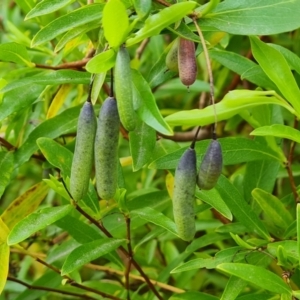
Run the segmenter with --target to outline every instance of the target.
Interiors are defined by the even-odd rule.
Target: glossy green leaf
[[[70,83],[73,84],[90,84],[90,74],[83,72],[71,70],[58,70],[56,71],[49,71],[38,74],[34,76],[28,77],[14,81],[4,87],[1,92],[5,93],[22,87],[24,90],[28,88],[29,89],[32,84],[37,84],[46,86],[47,85],[57,85]]]
[[[34,67],[34,65],[30,60],[26,47],[23,45],[12,42],[10,43],[4,43],[0,45],[0,61],[11,62],[18,64],[23,65],[30,67]]]
[[[0,258],[1,256],[0,265],[0,294],[1,294],[6,284],[7,277],[9,272],[9,263],[10,251],[9,247],[7,243],[7,238],[9,233],[9,229],[3,221],[1,217],[0,219]]]
[[[266,192],[261,189],[257,188],[252,191],[252,195],[253,197],[260,206],[263,212],[268,216],[275,226],[277,226],[283,229],[285,229],[293,222],[293,218],[289,211],[288,211],[280,200],[275,196],[270,193]]]
[[[100,53],[95,56],[87,63],[86,68],[88,72],[93,73],[101,73],[105,72],[109,70],[113,67],[115,63],[116,53],[112,48],[108,50]]]
[[[144,208],[137,210],[130,211],[132,215],[136,215],[141,218],[149,222],[156,224],[156,225],[166,229],[168,231],[177,236],[177,231],[175,223],[169,218],[160,212],[150,207],[144,207]]]
[[[236,299],[238,295],[242,292],[247,285],[247,282],[238,277],[234,276],[230,276],[230,277],[223,292],[221,297],[220,300],[229,300]]]
[[[150,0],[133,0],[133,4],[137,14],[140,19],[142,19],[149,15],[149,14],[151,10],[152,5],[152,1]]]
[[[106,254],[111,252],[126,242],[126,240],[124,239],[102,238],[104,239],[95,240],[89,243],[86,243],[72,251],[65,261],[61,271],[62,275],[65,275],[92,261]]]
[[[64,178],[69,177],[70,177],[72,160],[73,157],[72,152],[65,147],[56,142],[49,138],[40,138],[38,139],[37,140],[37,144],[40,149],[47,160],[54,166],[58,168],[62,171]]]
[[[31,10],[29,12],[26,16],[25,19],[26,20],[36,17],[48,14],[56,11],[73,2],[75,1],[73,0],[44,0],[40,2]]]
[[[294,106],[295,109],[299,114],[300,110],[300,105],[299,101],[300,95],[300,91],[295,79],[291,71],[287,62],[281,53],[272,47],[259,40],[257,37],[250,37],[252,51],[254,57],[267,75],[276,85],[285,98]]]
[[[300,26],[300,21],[298,17],[300,13],[300,1],[298,0],[293,1],[285,0],[263,0],[250,2],[246,0],[237,1],[233,0],[226,0],[228,1],[221,2],[214,10],[198,21],[201,27],[211,26],[223,31],[233,34],[246,35],[264,35],[275,34],[294,30]]]
[[[226,120],[243,111],[250,108],[265,104],[274,104],[279,105],[285,108],[293,114],[300,116],[300,114],[293,109],[289,104],[282,99],[273,91],[257,91],[235,90],[230,92],[224,97],[222,101],[218,102],[215,106],[218,121]],[[214,107],[211,105],[203,109],[195,109],[187,111],[182,111],[169,115],[165,119],[170,126],[202,126],[215,123]]]
[[[222,148],[223,160],[223,165],[232,165],[244,162],[266,159],[269,160],[281,161],[277,154],[270,149],[267,145],[249,139],[243,138],[227,137],[229,138],[221,138],[217,140],[220,142]],[[176,169],[178,162],[180,158],[183,153],[188,147],[184,147],[175,151],[163,156],[152,162],[149,166],[149,168],[158,169]],[[197,142],[196,146],[197,162],[201,161],[206,152],[206,150],[211,140],[205,140],[203,141]]]
[[[158,35],[161,31],[163,29],[167,27],[171,24],[176,22],[180,20],[193,10],[196,6],[196,2],[189,1],[187,2],[177,3],[169,7],[163,9],[156,14],[152,15],[146,19],[145,24],[135,35],[133,38],[129,38],[126,43],[126,46],[131,46],[141,41],[146,38],[154,35]]]
[[[10,182],[11,174],[13,170],[14,166],[14,157],[13,152],[4,151],[0,151],[0,169],[2,174],[0,178],[0,197],[2,196],[4,192],[6,187],[9,183]]]
[[[8,228],[12,229],[14,225],[37,209],[40,204],[46,196],[49,190],[48,186],[43,182],[39,182],[28,189],[23,193],[15,199],[10,204],[1,215],[2,220],[3,220]]]
[[[296,216],[297,220],[297,249],[299,260],[300,262],[300,204],[297,204]]]
[[[45,121],[34,129],[30,134],[27,139],[24,143],[16,152],[16,156],[15,161],[16,165],[20,165],[27,161],[30,157],[38,148],[37,143],[36,145],[36,140],[41,137],[55,138],[61,135],[66,133],[75,132],[77,125],[77,121],[79,114],[81,105],[66,110],[60,114],[50,119]]]
[[[148,163],[152,155],[156,142],[156,134],[155,130],[143,122],[139,122],[139,123],[135,130],[130,132],[129,133],[130,150],[133,162],[133,171],[137,171],[141,168]]]
[[[174,295],[169,298],[169,300],[192,300],[196,299],[207,300],[218,300],[218,298],[209,294],[204,293],[195,291],[188,291],[188,292],[177,294]]]
[[[268,290],[272,292],[280,294],[283,293],[287,293],[291,295],[292,292],[290,287],[280,277],[273,273],[261,267],[247,264],[233,263],[223,263],[218,266],[217,269],[231,275],[233,275],[243,279],[262,288],[263,289]]]
[[[124,41],[126,37],[129,26],[129,19],[127,14],[125,5],[123,4],[121,0],[109,0],[106,4],[103,10],[103,15],[102,22],[104,31],[104,35],[109,44],[111,48],[119,47]]]
[[[293,240],[284,240],[286,241],[281,241],[277,242],[269,243],[267,248],[269,253],[272,255],[276,257],[278,247],[281,246],[285,249],[284,250],[286,253],[290,258],[298,261],[299,259],[298,245],[297,241]]]
[[[209,204],[226,218],[230,220],[232,220],[232,214],[226,204],[215,189],[207,190],[201,190],[197,189],[195,195],[197,198]]]
[[[284,125],[280,124],[276,124],[269,126],[265,126],[259,127],[253,130],[250,134],[250,135],[261,136],[273,136],[287,139],[297,142],[295,143],[300,143],[300,134],[299,130],[296,129],[289,126]]]
[[[95,4],[87,5],[71,12],[70,13],[55,19],[40,30],[37,33],[34,37],[31,44],[32,47],[35,47],[44,43],[51,40],[61,34],[75,27],[78,27],[87,23],[95,21],[100,21],[102,15],[102,11],[104,7],[104,4],[96,3]]]
[[[216,187],[217,190],[227,205],[236,219],[240,222],[247,227],[250,232],[255,232],[264,239],[271,240],[271,238],[264,225],[257,215],[253,211],[249,205],[245,201],[240,193],[235,187],[225,176],[221,175],[221,176]]]
[[[11,245],[16,244],[24,240],[29,237],[34,233],[46,227],[60,219],[70,213],[72,209],[74,209],[72,205],[63,205],[65,206],[52,207],[48,207],[40,210],[29,215],[25,218],[18,222],[13,228],[10,233],[8,237],[8,244]]]
[[[173,131],[165,121],[162,116],[157,106],[155,99],[147,81],[144,78],[137,70],[132,70],[133,86],[133,92],[135,104],[136,109],[139,116],[145,123],[157,131],[167,135],[172,135]]]

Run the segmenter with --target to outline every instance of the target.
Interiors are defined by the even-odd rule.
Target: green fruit
[[[193,239],[196,231],[195,226],[195,214],[194,210],[195,192],[197,172],[196,167],[196,154],[194,149],[188,148],[183,154],[180,159],[179,163],[175,172],[174,184],[173,199],[173,210],[174,218],[178,233],[180,238],[186,241],[189,241]]]
[[[94,111],[93,106],[91,102],[85,102],[80,112],[78,120],[76,141],[74,154],[72,163],[70,181],[70,192],[74,200],[77,201],[81,200],[86,194],[88,190],[89,183],[92,166],[93,162],[94,146],[94,142],[97,124]]]
[[[103,199],[107,200],[113,198],[117,189],[118,173],[118,145],[120,122],[116,100],[112,97],[108,97],[103,103],[99,113],[98,124],[95,142],[95,160],[96,180],[96,184],[98,195]]]
[[[125,129],[129,131],[133,131],[136,126],[136,116],[133,105],[132,84],[132,78],[130,66],[130,57],[128,52],[125,47],[121,46],[117,54],[115,68],[115,88],[118,108],[121,121]]]
[[[210,190],[211,189],[215,186],[222,171],[223,160],[222,157],[222,151],[220,143],[216,140],[214,140],[216,139],[212,140],[208,148],[200,166],[200,168],[197,180],[197,185],[198,185],[200,189],[206,190]]]
[[[192,85],[195,81],[197,76],[197,66],[195,52],[195,45],[193,41],[187,40],[183,38],[179,37],[178,54],[178,60],[179,76],[181,80],[181,81],[184,85],[188,86]]]
[[[166,65],[169,71],[170,70],[176,72],[178,72],[178,42],[179,38],[175,39],[166,57]]]

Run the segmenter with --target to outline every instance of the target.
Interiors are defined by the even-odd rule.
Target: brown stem
[[[133,258],[133,253],[131,243],[131,235],[130,226],[131,220],[129,216],[127,215],[125,215],[126,226],[128,245],[127,243],[128,250],[127,265],[125,271],[125,287],[127,291],[127,300],[130,300],[130,289],[129,276],[131,267],[131,263]]]
[[[38,68],[47,69],[55,70],[66,69],[82,69],[90,59],[91,58],[85,58],[79,61],[70,62],[61,64],[56,66],[52,66],[40,64],[36,64],[34,65]]]
[[[143,40],[143,41],[137,49],[135,54],[135,58],[139,60],[140,60],[141,57],[144,51],[150,40],[151,39],[147,38]]]
[[[193,141],[195,134],[197,130],[197,128],[196,126],[193,130],[185,132],[175,132],[173,136],[168,136],[163,134],[159,134],[159,136],[164,137],[162,138],[169,139],[175,141],[184,142]],[[202,129],[198,135],[197,136],[197,140],[201,140],[207,138],[209,135],[209,131],[206,129],[208,128],[202,128]]]
[[[7,280],[15,282],[20,284],[26,287],[31,290],[41,290],[56,293],[71,296],[78,297],[84,299],[90,300],[97,299],[84,294],[80,294],[72,292],[65,291],[57,289],[47,287],[32,285],[29,284],[16,278],[9,276],[8,275]]]
[[[5,138],[0,137],[0,145],[4,146],[7,150],[12,151],[10,150],[14,150],[16,149],[15,146],[14,146],[4,139]]]
[[[172,4],[169,3],[163,0],[155,0],[156,2],[164,6],[168,7],[172,5]]]

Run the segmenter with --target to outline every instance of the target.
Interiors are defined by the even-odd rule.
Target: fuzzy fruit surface
[[[136,126],[136,116],[133,105],[132,82],[132,78],[130,66],[130,57],[128,52],[125,47],[121,46],[117,54],[115,68],[115,88],[118,108],[121,121],[125,129],[129,131],[133,131]]]
[[[178,58],[179,76],[181,80],[181,81],[184,85],[188,86],[192,85],[195,81],[197,76],[197,66],[195,52],[195,46],[194,42],[180,37],[179,39],[178,52]]]
[[[99,113],[97,130],[95,142],[95,160],[96,180],[96,184],[98,195],[103,199],[107,200],[113,198],[117,189],[118,167],[118,145],[120,122],[116,100],[112,97],[108,97],[103,103]]]
[[[206,190],[210,190],[215,186],[222,171],[223,162],[222,151],[220,143],[216,140],[212,140],[201,163],[199,172],[197,180],[197,184],[200,189]]]
[[[197,172],[196,167],[196,154],[194,149],[188,148],[183,154],[180,159],[177,167],[175,173],[174,183],[173,200],[173,212],[174,218],[178,233],[180,238],[186,241],[192,240],[195,234],[195,214],[194,209],[195,193]]]
[[[85,102],[82,108],[78,119],[77,132],[75,147],[71,170],[70,183],[70,192],[74,200],[77,201],[81,200],[86,194],[88,190],[89,183],[92,166],[93,162],[94,152],[94,142],[97,124],[93,106],[91,102]]]

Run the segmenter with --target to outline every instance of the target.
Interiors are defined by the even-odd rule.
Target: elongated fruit
[[[118,167],[118,143],[120,123],[119,115],[116,100],[112,97],[108,97],[103,103],[99,113],[98,124],[95,142],[95,158],[96,180],[96,184],[98,195],[103,199],[107,200],[113,198],[117,189]]]
[[[72,163],[70,181],[70,192],[74,200],[77,201],[81,200],[86,194],[88,190],[90,176],[93,162],[94,148],[94,142],[97,124],[93,106],[91,102],[85,102],[80,112],[78,120],[76,141],[74,154]]]
[[[115,88],[118,108],[121,121],[125,129],[129,131],[133,131],[136,126],[136,116],[133,105],[132,84],[132,78],[130,66],[130,58],[129,54],[127,50],[124,46],[121,46],[117,54],[115,68]]]
[[[188,148],[183,154],[180,159],[179,163],[175,172],[174,184],[173,199],[173,210],[174,218],[178,233],[180,238],[186,241],[192,240],[195,234],[195,216],[194,209],[195,193],[197,172],[196,167],[196,154],[194,149]]]
[[[166,57],[166,65],[169,71],[170,70],[176,72],[178,72],[178,46],[179,38],[175,39]]]
[[[222,155],[222,151],[220,143],[215,139],[213,139],[210,144],[203,159],[201,163],[199,172],[197,180],[197,184],[200,189],[206,190],[210,190],[215,186],[222,171],[223,160]]]
[[[184,85],[188,86],[192,85],[195,81],[197,76],[197,66],[195,52],[195,46],[193,41],[187,40],[183,38],[179,37],[178,54],[178,58],[179,76],[181,80],[181,81]]]

